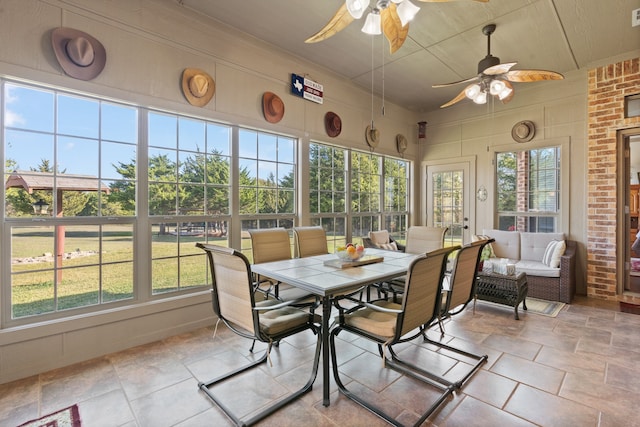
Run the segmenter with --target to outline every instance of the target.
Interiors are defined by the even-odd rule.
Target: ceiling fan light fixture
[[[465,96],[468,98],[473,100],[481,91],[481,87],[477,84],[475,84],[468,86],[465,90]]]
[[[380,13],[378,9],[374,9],[373,11],[368,14],[365,23],[362,28],[361,31],[367,34],[372,35],[378,35],[382,33],[381,28],[381,18]]]
[[[405,0],[400,3],[397,9],[397,13],[403,27],[407,25],[416,15],[420,8],[409,1],[411,0]]]
[[[477,96],[473,98],[473,102],[477,104],[486,104],[487,100],[487,95],[486,91],[482,91],[476,95]]]
[[[500,80],[495,79],[491,81],[490,86],[490,94],[495,96],[499,94],[506,88],[506,84],[501,80]]]
[[[513,91],[513,89],[509,87],[505,86],[505,88],[497,95],[498,97],[501,101],[508,97]]]
[[[366,8],[369,2],[364,0],[345,0],[346,7],[351,16],[355,19],[360,19],[363,15]]]

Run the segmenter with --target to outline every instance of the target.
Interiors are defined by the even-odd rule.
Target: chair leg
[[[423,333],[424,341],[436,346],[475,360],[476,362],[463,378],[455,382],[455,383],[437,375],[423,371],[437,381],[441,381],[447,384],[452,384],[456,389],[460,389],[465,382],[487,361],[489,355],[480,355],[469,352],[453,346],[432,340],[427,337],[426,333]],[[391,347],[390,351],[393,361],[397,363],[406,364],[406,363],[399,359]]]
[[[392,425],[397,426],[403,426],[403,424],[385,412],[380,408],[374,404],[357,395],[346,388],[340,377],[335,347],[335,338],[343,328],[338,326],[333,329],[330,334],[330,347],[334,379],[341,393],[358,404],[386,421]],[[454,393],[455,389],[454,385],[446,385],[430,381],[422,377],[415,374],[407,369],[400,367],[398,370],[407,374],[440,390],[441,394],[421,416],[419,420],[414,425],[415,427],[419,426],[448,399],[448,397]],[[385,365],[389,364],[389,366],[393,368],[388,358],[384,357]],[[379,344],[379,350],[382,354],[382,346]]]
[[[198,386],[237,426],[250,426],[256,423],[274,413],[281,408],[290,403],[311,390],[317,375],[321,350],[322,335],[319,328],[312,330],[317,336],[316,350],[311,374],[306,384],[296,391],[290,394],[258,413],[248,420],[243,420],[238,417],[215,395],[211,389],[217,384],[221,383],[241,373],[249,370],[267,361],[271,346],[270,344],[264,354],[258,359],[248,364],[215,379],[205,382],[200,382]]]

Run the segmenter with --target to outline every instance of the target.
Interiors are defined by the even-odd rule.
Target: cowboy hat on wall
[[[82,80],[90,80],[98,76],[102,71],[106,63],[106,52],[104,46],[96,39],[90,35],[82,31],[65,27],[60,27],[52,30],[51,37],[53,50],[60,65],[66,74],[74,78]]]
[[[271,123],[277,123],[283,118],[285,110],[284,104],[282,100],[279,96],[274,93],[270,92],[264,92],[262,100],[263,112],[265,120]]]
[[[204,71],[196,68],[187,68],[183,71],[182,78],[182,90],[185,97],[190,104],[200,107],[205,106],[212,98],[215,92],[215,83],[212,77]]]
[[[324,119],[325,126],[325,130],[328,136],[332,137],[336,137],[341,134],[342,125],[341,118],[335,113],[330,111],[325,114],[325,121]]]

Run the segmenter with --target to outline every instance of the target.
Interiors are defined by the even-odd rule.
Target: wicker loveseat
[[[570,303],[575,292],[576,281],[575,268],[576,250],[577,246],[575,241],[565,239],[564,234],[560,233],[536,233],[485,229],[482,234],[496,240],[491,245],[496,258],[507,258],[516,265],[516,272],[523,272],[527,273],[528,291],[528,296],[543,299]],[[542,261],[549,242],[554,241],[564,240],[566,247],[564,253],[560,258],[559,267],[555,268],[547,265]]]

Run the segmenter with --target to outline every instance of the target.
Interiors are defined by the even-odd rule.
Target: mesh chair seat
[[[372,335],[387,339],[392,338],[396,333],[396,329],[398,313],[401,310],[402,306],[393,302],[384,300],[372,302],[373,305],[391,310],[395,310],[397,312],[387,312],[375,310],[373,308],[367,307],[349,314],[345,314],[344,319],[345,324],[364,331]]]

